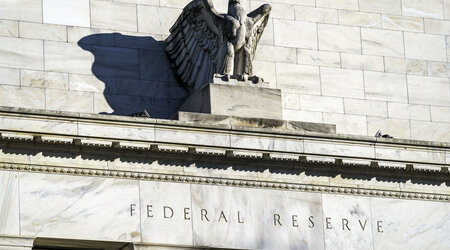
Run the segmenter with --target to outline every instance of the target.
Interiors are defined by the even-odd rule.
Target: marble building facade
[[[170,120],[189,95],[175,79],[163,47],[163,40],[168,36],[170,27],[189,0],[1,0],[0,9],[0,250],[47,249],[386,249],[447,249],[450,244],[450,88],[448,64],[450,56],[450,0],[300,0],[242,1],[249,11],[267,2],[272,5],[271,17],[258,47],[253,70],[268,82],[268,88],[281,90],[281,122],[265,119],[225,119],[212,123],[199,120]],[[226,12],[227,0],[212,0],[219,12]],[[123,116],[146,109],[152,118]],[[395,138],[378,138],[373,136],[379,130]]]
[[[243,0],[248,9],[254,9],[264,3],[272,4],[271,18],[258,48],[254,67],[257,75],[262,75],[273,87],[283,91],[283,119],[336,124],[338,133],[373,136],[379,129],[397,138],[442,141],[450,141],[449,128],[450,98],[448,77],[450,4],[448,0],[338,0],[288,0],[255,1]],[[147,108],[156,118],[168,118],[174,113],[187,94],[175,81],[169,64],[161,46],[171,26],[189,0],[3,0],[0,10],[0,71],[3,77],[0,82],[1,106],[17,107],[75,112],[126,114]],[[213,0],[218,12],[227,12],[227,0]]]

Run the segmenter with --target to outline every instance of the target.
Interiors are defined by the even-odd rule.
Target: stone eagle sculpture
[[[165,49],[170,59],[174,72],[183,85],[193,92],[212,82],[214,75],[220,75],[225,81],[229,81],[230,77],[234,77],[242,81],[249,80],[255,83],[263,81],[260,77],[253,75],[252,64],[258,43],[267,24],[272,7],[268,3],[247,14],[240,0],[229,0],[228,14],[218,14],[210,0],[193,0],[185,7],[177,20],[170,30],[170,36],[165,40],[166,44]]]

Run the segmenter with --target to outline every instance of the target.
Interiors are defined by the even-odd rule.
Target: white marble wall
[[[139,189],[137,181],[104,178],[82,177],[21,173],[20,178],[20,231],[22,235],[61,238],[75,238],[120,241],[137,241],[141,240],[140,231],[140,221],[138,216],[130,217],[130,204],[136,204],[137,210],[139,202]]]
[[[255,60],[255,72],[271,82],[269,86],[283,90],[283,119],[313,122],[336,123],[338,133],[373,136],[378,130],[398,138],[443,141],[450,141],[450,85],[449,81],[450,35],[450,4],[448,0],[421,1],[417,0],[305,0],[297,1],[275,0],[243,0],[247,9],[253,9],[264,3],[271,3],[273,7],[271,18],[262,38]],[[172,24],[189,0],[123,0],[111,1],[89,0],[3,0],[0,9],[0,97],[0,106],[7,106],[92,113],[126,114],[147,109],[155,117],[169,118],[187,96],[175,81],[159,42],[165,39]],[[227,0],[212,0],[219,12],[226,12]],[[83,41],[87,45],[82,48],[76,43],[90,35],[95,36]]]
[[[0,228],[2,234],[29,236],[152,243],[252,249],[396,249],[400,248],[417,249],[446,249],[450,244],[448,233],[450,229],[450,203],[380,198],[261,189],[148,181],[33,173],[20,173],[1,171],[0,193],[1,201]]]
[[[18,235],[20,231],[19,226],[19,182],[18,173],[13,172],[0,171],[0,234],[5,234]]]

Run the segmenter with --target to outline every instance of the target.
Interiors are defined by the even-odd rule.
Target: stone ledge
[[[223,130],[228,131],[233,130],[232,126],[224,124],[220,125],[205,124],[189,122],[185,122],[174,120],[134,117],[110,115],[82,113],[44,110],[36,109],[15,108],[7,107],[0,107],[0,117],[7,115],[17,117],[24,117],[35,118],[39,117],[51,120],[69,120],[77,122],[83,121],[90,122],[88,121],[101,122],[105,121],[113,123],[133,125],[146,124],[155,126],[160,125],[171,127],[175,127],[194,128],[212,130]],[[261,134],[297,136],[312,138],[323,139],[341,140],[358,142],[379,143],[389,145],[399,145],[450,149],[450,143],[429,141],[388,138],[378,138],[370,136],[351,135],[341,134],[327,134],[275,129],[263,128],[242,127],[238,130],[246,132],[253,132]]]

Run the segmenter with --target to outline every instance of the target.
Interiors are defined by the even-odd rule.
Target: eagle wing
[[[215,73],[223,72],[226,43],[223,28],[223,16],[218,14],[214,8],[211,0],[194,0],[183,9],[182,13],[170,30],[171,34],[166,40],[166,49],[176,75],[183,85],[193,92],[201,88],[211,82]]]
[[[248,14],[248,18],[249,17],[253,20],[253,24],[251,28],[251,33],[248,40],[246,46],[251,49],[250,50],[251,60],[253,60],[256,53],[257,46],[265,28],[269,20],[270,11],[271,9],[270,5],[266,4]],[[269,9],[265,11],[264,10],[265,8]]]

